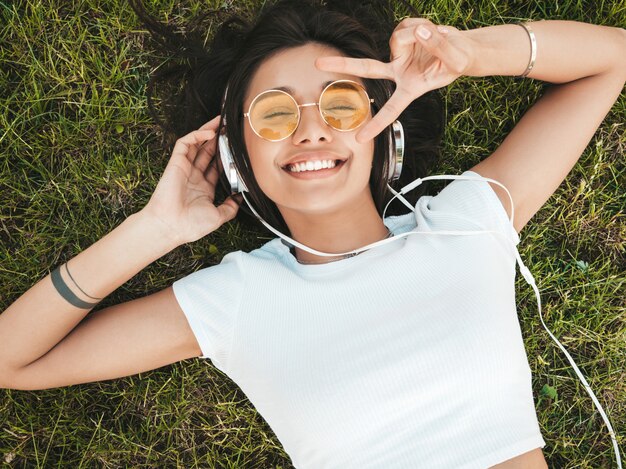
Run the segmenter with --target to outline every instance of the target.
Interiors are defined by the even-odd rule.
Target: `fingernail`
[[[417,28],[417,32],[419,36],[426,40],[427,39],[431,36],[431,32],[426,28],[422,26],[420,26]]]
[[[450,31],[446,28],[442,26],[438,26],[437,29],[440,33],[444,34],[448,34],[449,32]]]

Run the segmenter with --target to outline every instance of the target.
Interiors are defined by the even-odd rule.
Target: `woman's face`
[[[371,196],[369,181],[373,158],[374,140],[359,144],[355,138],[356,131],[343,132],[333,129],[324,122],[317,106],[301,107],[300,122],[294,133],[282,141],[272,142],[259,137],[252,129],[248,119],[244,118],[244,139],[254,174],[261,189],[277,206],[285,217],[289,211],[317,214],[332,213]],[[323,45],[313,43],[282,51],[264,61],[253,77],[242,107],[247,112],[251,102],[261,92],[282,87],[290,88],[289,92],[298,104],[318,102],[321,92],[328,82],[340,79],[349,79],[362,84],[362,80],[354,76],[321,71],[314,66],[315,58],[322,56],[345,55],[337,50]],[[289,170],[287,163],[317,160],[344,160],[341,164],[331,169],[294,173]],[[366,121],[372,118],[370,109]]]

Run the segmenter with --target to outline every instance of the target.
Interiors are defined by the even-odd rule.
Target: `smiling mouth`
[[[345,160],[338,159],[334,160],[330,159],[320,160],[301,162],[293,164],[289,164],[283,167],[284,170],[291,173],[299,173],[314,172],[326,170],[335,168],[342,165],[345,161]]]

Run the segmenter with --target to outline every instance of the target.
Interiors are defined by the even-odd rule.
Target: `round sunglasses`
[[[293,96],[283,90],[275,89],[266,90],[257,95],[252,101],[248,110],[243,115],[248,118],[251,127],[255,134],[264,139],[275,142],[283,140],[294,133],[300,122],[302,107],[317,106],[321,116],[325,123],[334,129],[340,131],[352,131],[361,126],[368,116],[370,105],[374,100],[370,99],[364,87],[359,83],[349,80],[338,80],[329,84],[322,90],[318,102],[312,103],[298,104]]]

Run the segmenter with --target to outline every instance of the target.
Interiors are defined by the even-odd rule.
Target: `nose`
[[[306,106],[300,108],[300,122],[293,135],[292,134],[293,143],[297,145],[308,143],[316,143],[320,141],[324,141],[328,142],[332,141],[332,130],[323,119],[320,113],[318,106]]]

